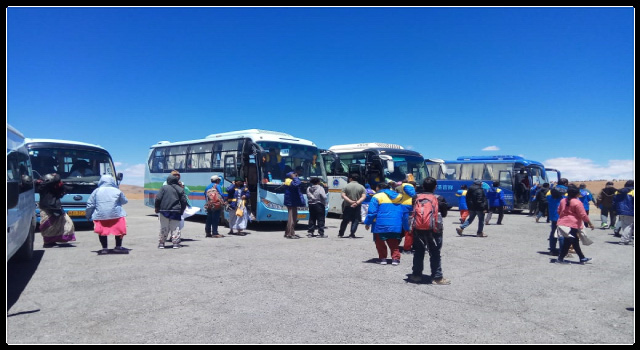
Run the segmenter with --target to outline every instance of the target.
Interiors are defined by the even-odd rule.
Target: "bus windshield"
[[[393,155],[394,168],[393,172],[389,172],[389,169],[385,169],[385,176],[389,179],[395,181],[404,181],[409,173],[411,174],[418,185],[421,185],[423,180],[427,177],[427,170],[423,158],[414,156],[399,156]]]
[[[113,164],[110,155],[105,152],[91,150],[57,147],[47,147],[45,148],[31,148],[29,152],[33,166],[34,179],[37,179],[49,173],[58,173],[63,181],[68,182],[98,182],[101,175],[107,174],[116,177]]]
[[[295,144],[267,141],[260,141],[256,143],[267,152],[262,158],[262,169],[263,177],[272,182],[278,183],[284,181],[288,172],[301,170],[300,180],[306,181],[313,177],[325,178],[324,166],[321,156],[317,147]]]

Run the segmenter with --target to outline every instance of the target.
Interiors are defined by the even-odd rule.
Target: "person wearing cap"
[[[244,236],[247,234],[242,230],[245,230],[248,224],[249,214],[244,202],[250,198],[250,193],[248,187],[244,185],[244,181],[241,177],[236,177],[233,184],[227,188],[228,197],[227,198],[229,205],[229,224],[230,230],[229,235],[235,235]],[[238,208],[242,209],[242,215],[236,215],[239,213]]]
[[[467,205],[469,209],[469,217],[464,221],[460,227],[456,229],[457,234],[461,236],[464,229],[470,225],[477,215],[479,220],[477,234],[478,237],[488,237],[483,233],[484,223],[484,217],[487,210],[487,201],[484,189],[482,188],[482,180],[476,179],[467,191],[466,198]]]
[[[617,190],[614,186],[613,182],[609,181],[602,190],[597,197],[596,202],[601,211],[601,229],[611,228],[615,227],[616,219],[616,215],[615,209],[613,205],[613,199],[615,194]],[[607,220],[610,215],[610,221]]]
[[[205,226],[205,231],[206,237],[221,238],[225,236],[218,233],[218,229],[220,217],[222,210],[213,210],[207,211],[207,216]],[[219,194],[223,195],[221,183],[221,178],[217,175],[213,175],[211,178],[211,182],[206,188],[204,192],[206,197],[207,192],[211,189],[215,187]]]
[[[284,204],[288,210],[288,219],[284,237],[290,239],[296,239],[301,237],[295,233],[295,227],[297,220],[298,207],[302,207],[305,206],[305,200],[301,190],[301,181],[298,177],[298,173],[291,171],[286,174],[284,200]]]

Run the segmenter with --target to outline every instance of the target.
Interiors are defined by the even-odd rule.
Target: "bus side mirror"
[[[123,173],[117,173],[116,179],[119,181],[122,181],[123,177]]]
[[[7,184],[7,209],[11,209],[17,206],[19,199],[20,189],[20,185],[18,182],[14,181],[8,181]]]

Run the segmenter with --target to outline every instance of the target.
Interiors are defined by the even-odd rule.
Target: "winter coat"
[[[458,209],[461,210],[468,210],[468,207],[466,201],[466,197],[467,191],[466,189],[464,190],[458,190],[456,194],[455,194],[458,198],[459,199],[458,204]]]
[[[614,199],[614,204],[617,215],[621,215],[634,216],[634,187],[624,187],[616,192]]]
[[[156,196],[155,203],[156,212],[169,212],[183,214],[187,206],[187,199],[183,188],[178,183],[178,178],[170,174],[167,179],[167,185],[162,186],[162,187]]]
[[[558,208],[561,200],[566,197],[567,193],[567,187],[563,185],[557,185],[548,192],[546,197],[548,205],[548,217],[550,221],[557,221],[559,217],[558,212]]]
[[[90,220],[104,220],[115,219],[126,216],[126,212],[121,206],[129,202],[128,201],[124,194],[118,187],[115,179],[110,175],[102,175],[99,181],[98,186],[90,195],[86,206],[86,217]]]
[[[318,185],[311,185],[307,190],[307,196],[309,207],[313,204],[319,204],[326,205],[327,201],[327,195],[324,188],[322,186]]]
[[[365,225],[371,225],[371,233],[390,233],[390,235],[385,235],[380,239],[393,238],[399,238],[403,228],[403,216],[404,210],[398,199],[402,196],[393,190],[384,189],[375,194],[370,202],[367,215],[364,222]]]
[[[301,186],[302,182],[298,177],[292,178],[294,179],[288,178],[286,179],[284,184],[285,186],[284,201],[284,205],[288,207],[305,207],[305,200],[301,190]]]
[[[600,193],[597,198],[597,204],[602,208],[612,208],[613,206],[613,200],[617,189],[611,186],[612,187],[605,187]]]
[[[488,203],[490,208],[500,207],[504,207],[506,205],[504,197],[504,193],[500,188],[494,187],[488,191],[487,196]]]
[[[245,196],[245,200],[248,200],[250,197],[250,193],[246,185],[241,188],[236,188],[235,183],[227,188],[227,192],[228,194],[227,199],[229,203],[229,207],[234,210],[237,209],[238,202],[242,201],[242,196]]]
[[[43,178],[36,181],[36,189],[39,194],[39,202],[38,206],[40,210],[44,210],[49,215],[59,216],[64,214],[64,210],[62,208],[61,199],[71,188],[62,182],[58,174],[46,174]]]
[[[487,202],[485,192],[481,185],[473,183],[468,189],[466,196],[466,200],[469,210],[474,211],[482,211],[487,210]]]

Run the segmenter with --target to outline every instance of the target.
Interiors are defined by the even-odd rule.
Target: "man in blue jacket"
[[[403,216],[404,210],[400,201],[401,195],[394,191],[389,189],[387,184],[383,183],[377,183],[377,192],[373,197],[369,205],[368,213],[364,222],[366,230],[371,230],[379,257],[379,262],[382,266],[387,264],[387,245],[391,253],[392,265],[399,265],[401,254],[399,248],[400,241],[403,228]]]
[[[490,221],[492,214],[497,212],[498,216],[497,225],[502,225],[502,221],[504,216],[504,207],[506,204],[504,198],[504,193],[499,187],[500,184],[499,181],[494,181],[493,186],[487,193],[487,197],[489,208],[488,212],[485,219],[485,225],[490,225]]]
[[[631,242],[631,238],[634,234],[634,180],[630,180],[625,183],[625,187],[617,191],[614,197],[614,206],[618,215],[619,221],[621,225],[621,239],[620,244],[627,245]]]

